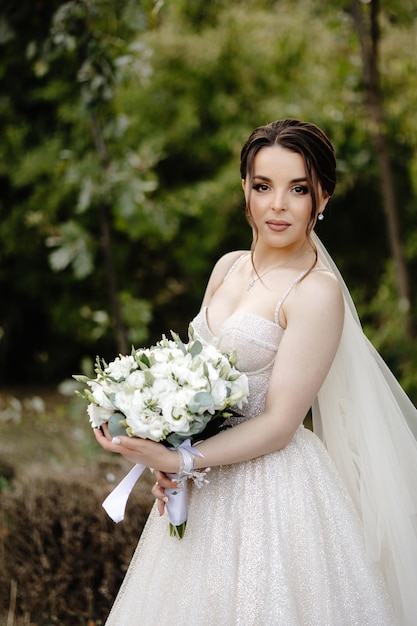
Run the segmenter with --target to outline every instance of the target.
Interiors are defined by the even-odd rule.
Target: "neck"
[[[259,274],[266,271],[273,267],[289,263],[308,253],[313,253],[314,251],[311,246],[306,243],[308,242],[302,242],[304,243],[288,250],[277,249],[265,251],[255,248],[253,256],[253,265]]]

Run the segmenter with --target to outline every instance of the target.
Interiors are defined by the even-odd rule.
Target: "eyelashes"
[[[308,194],[309,190],[307,186],[302,185],[298,185],[292,188],[292,190],[298,195],[304,195]]]
[[[256,191],[263,192],[269,191],[270,189],[270,188],[267,184],[263,183],[258,183],[253,185],[253,189]]]
[[[307,195],[309,192],[308,186],[304,185],[296,185],[290,189],[290,192],[294,192],[295,195]],[[260,193],[265,193],[271,190],[271,188],[268,184],[264,183],[255,183],[252,188],[256,191]]]

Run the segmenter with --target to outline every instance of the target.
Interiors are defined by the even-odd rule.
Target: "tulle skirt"
[[[167,516],[160,517],[154,506],[107,622],[107,626],[254,626],[392,626],[397,623],[382,575],[377,566],[367,558],[360,523],[353,505],[322,443],[310,430],[300,427],[291,443],[284,449],[248,462],[212,469],[209,483],[200,490],[189,484],[187,528],[183,539],[169,537]]]

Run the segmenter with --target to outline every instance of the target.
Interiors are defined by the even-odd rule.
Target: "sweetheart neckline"
[[[218,335],[214,334],[210,327],[208,320],[208,306],[204,306],[201,310],[204,316],[204,318],[207,329],[212,337],[216,339],[220,336],[222,329],[226,322],[230,320],[241,316],[252,317],[267,323],[271,325],[284,333],[285,329],[281,325],[261,316],[254,313],[246,312],[242,311],[242,312],[235,313],[226,318],[222,323],[219,328]]]
[[[225,323],[229,320],[235,317],[244,316],[251,317],[269,323],[283,332],[285,332],[285,328],[280,325],[279,320],[275,321],[268,320],[268,319],[256,314],[247,312],[235,313],[226,318],[219,327],[218,335],[215,335],[212,331],[209,324],[207,315],[208,307],[207,305],[200,310],[204,312],[204,318],[207,330],[214,339],[218,339],[218,338]],[[303,270],[298,276],[289,286],[279,300],[276,309],[278,312],[284,301],[294,287],[310,270]],[[330,271],[326,266],[319,266],[312,269],[311,271]],[[236,260],[239,261],[243,255]],[[235,264],[233,264],[231,270],[232,270]],[[229,272],[226,276],[230,273],[230,269]]]

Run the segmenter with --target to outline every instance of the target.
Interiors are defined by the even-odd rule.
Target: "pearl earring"
[[[320,212],[317,217],[318,220],[321,221],[324,219],[324,214],[321,212]]]

